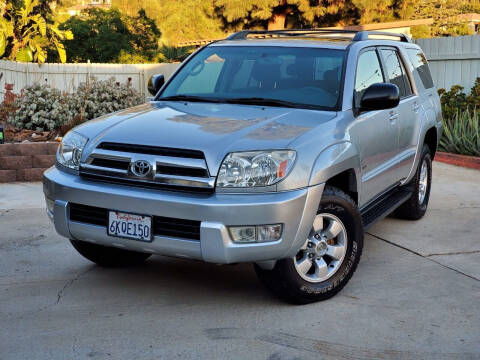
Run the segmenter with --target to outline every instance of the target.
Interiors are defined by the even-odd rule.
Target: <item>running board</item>
[[[398,187],[383,195],[378,199],[361,211],[362,218],[365,231],[373,225],[384,218],[390,214],[401,205],[411,197],[412,193],[409,188],[398,188]]]

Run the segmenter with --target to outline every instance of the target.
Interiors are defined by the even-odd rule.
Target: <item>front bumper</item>
[[[316,214],[324,185],[322,184],[307,188],[284,192],[259,194],[227,194],[199,195],[134,188],[125,186],[88,181],[52,167],[44,173],[44,192],[47,197],[55,201],[54,212],[48,212],[58,233],[64,237],[137,251],[202,260],[217,263],[256,262],[279,259],[294,256],[306,240]],[[199,241],[163,236],[155,236],[152,242],[148,243],[109,236],[105,227],[72,221],[69,216],[69,202],[128,212],[183,219],[201,221]],[[238,244],[231,241],[227,226],[240,225],[256,225],[282,223],[284,227],[281,239],[271,243]]]

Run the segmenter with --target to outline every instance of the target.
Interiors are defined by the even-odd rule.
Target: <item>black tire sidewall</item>
[[[352,200],[346,197],[339,196],[339,193],[345,195],[340,192],[331,191],[327,189],[323,196],[319,207],[318,214],[323,213],[331,214],[339,218],[345,227],[347,234],[347,249],[345,257],[340,267],[332,277],[322,282],[316,283],[308,282],[299,275],[294,264],[294,258],[280,260],[278,265],[285,277],[287,282],[303,297],[317,299],[321,298],[325,299],[334,295],[342,288],[351,277],[359,261],[363,246],[363,227],[360,214]]]
[[[430,151],[428,146],[424,145],[422,152],[422,156],[420,160],[415,178],[415,184],[414,193],[412,199],[413,200],[417,201],[418,207],[418,211],[422,213],[422,216],[426,212],[428,205],[430,196],[432,176],[432,163]],[[419,187],[421,172],[422,165],[425,160],[427,164],[427,189],[423,203],[420,204],[418,201],[419,191]]]

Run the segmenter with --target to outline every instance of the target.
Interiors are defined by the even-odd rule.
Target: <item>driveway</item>
[[[480,172],[434,162],[434,182],[430,207],[426,217],[416,223],[389,218],[372,227],[366,237],[364,254],[354,277],[339,295],[325,302],[301,306],[286,305],[268,294],[257,280],[251,266],[247,264],[223,266],[157,256],[149,259],[145,266],[127,269],[106,269],[97,267],[80,257],[66,240],[57,235],[45,214],[41,184],[0,185],[0,359],[271,359],[423,359],[480,358]]]

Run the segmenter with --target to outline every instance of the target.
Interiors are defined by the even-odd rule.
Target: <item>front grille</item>
[[[70,203],[70,220],[78,222],[108,227],[108,210],[106,209],[95,207],[80,204]]]
[[[164,236],[187,239],[194,240],[200,240],[200,221],[189,220],[165,217],[153,216],[152,219],[152,231],[155,236]],[[70,220],[83,223],[108,227],[108,209],[96,207],[74,203],[70,203]]]
[[[192,177],[208,177],[208,173],[207,173],[206,169],[185,168],[173,166],[161,165],[157,165],[157,174],[172,175]]]
[[[142,145],[128,144],[119,143],[103,142],[97,147],[100,149],[141,154],[145,154],[163,156],[180,157],[187,158],[200,159],[204,159],[204,155],[201,151],[184,149],[169,148],[163,147]]]
[[[213,188],[192,187],[187,186],[171,185],[145,181],[138,181],[134,179],[114,177],[102,174],[97,174],[83,171],[79,173],[83,179],[91,181],[107,183],[118,185],[131,186],[141,188],[158,190],[175,191],[179,191],[188,193],[199,194],[206,194],[208,195],[213,194],[214,190]]]
[[[204,155],[201,151],[195,150],[168,148],[155,146],[102,142],[91,153],[85,162],[81,164],[80,175],[89,181],[100,181],[123,185],[140,187],[161,190],[186,191],[200,193],[213,193],[214,189],[215,177],[210,177]],[[152,171],[143,177],[135,177],[133,164],[139,160],[147,161],[151,166]]]
[[[129,163],[128,161],[124,161],[111,159],[101,158],[95,158],[91,161],[91,165],[98,166],[96,167],[101,167],[117,169],[128,171]]]

